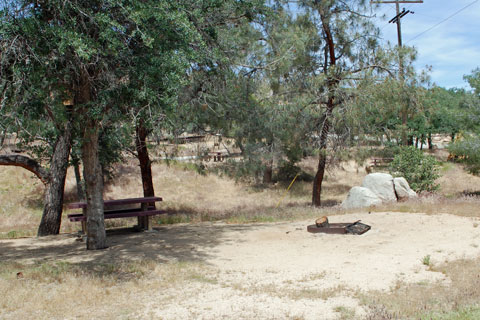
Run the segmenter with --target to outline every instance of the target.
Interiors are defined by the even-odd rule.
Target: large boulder
[[[383,202],[397,201],[397,199],[394,188],[393,178],[390,174],[384,173],[372,173],[367,175],[364,179],[361,186],[370,190],[380,198]]]
[[[395,192],[398,199],[399,200],[403,200],[411,198],[416,198],[418,197],[415,191],[414,191],[410,188],[408,183],[406,179],[402,177],[398,177],[393,179]]]
[[[374,193],[370,189],[362,187],[355,186],[350,190],[346,199],[342,202],[341,206],[346,209],[356,208],[367,207],[374,205],[378,205],[382,204],[382,200]]]

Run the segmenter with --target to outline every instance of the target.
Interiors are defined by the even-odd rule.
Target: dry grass
[[[157,261],[128,262],[116,259],[106,264],[93,263],[71,264],[63,262],[37,262],[31,265],[0,262],[0,295],[0,319],[32,318],[34,314],[37,319],[64,318],[88,319],[92,318],[113,319],[135,318],[139,305],[144,305],[149,298],[148,294],[162,292],[171,288],[177,290],[192,282],[204,289],[226,286],[247,295],[266,294],[275,297],[286,297],[293,301],[313,299],[328,299],[338,294],[342,288],[322,290],[300,289],[289,287],[219,283],[217,270],[200,263],[181,262],[165,263]],[[158,224],[207,221],[222,219],[231,223],[263,222],[315,218],[321,215],[333,215],[348,212],[332,206],[341,202],[352,186],[359,185],[366,173],[350,161],[328,173],[325,180],[323,196],[326,207],[314,208],[310,206],[311,183],[298,181],[285,197],[285,183],[269,187],[257,187],[212,174],[201,175],[190,167],[154,163],[153,176],[156,193],[165,199],[161,206],[170,213],[155,219]],[[360,294],[365,305],[371,307],[370,319],[422,318],[427,319],[476,319],[470,315],[479,315],[480,283],[478,268],[480,261],[461,260],[438,266],[432,265],[430,270],[445,273],[451,280],[450,287],[440,283],[399,284],[391,293],[377,292]],[[0,237],[33,236],[41,218],[43,186],[35,176],[21,168],[0,167]],[[480,218],[480,198],[472,196],[463,196],[464,191],[474,192],[480,190],[480,178],[468,174],[455,164],[445,164],[442,170],[443,177],[438,180],[442,188],[438,194],[424,196],[418,200],[386,205],[364,210],[385,211],[420,212],[431,214],[447,213]],[[133,160],[117,167],[114,183],[107,184],[105,198],[135,197],[143,195],[137,163]],[[69,171],[65,198],[67,202],[75,201],[75,182],[73,173]],[[356,317],[353,310],[339,304],[336,311],[343,320]],[[107,227],[117,227],[135,224],[135,219],[116,219],[107,222]],[[61,232],[70,232],[79,228],[78,224],[68,222],[65,216]],[[317,163],[313,158],[302,161],[302,167],[311,172]],[[167,304],[183,298],[166,294],[157,304]],[[304,279],[310,281],[324,277],[323,272]],[[181,295],[194,294],[182,291]]]
[[[343,294],[345,289],[343,286],[338,286],[325,289],[319,289],[303,288],[297,285],[293,285],[281,286],[273,284],[254,284],[234,283],[229,285],[236,290],[248,295],[269,295],[270,297],[287,298],[292,301],[296,301],[308,299],[309,300],[327,300]]]
[[[155,163],[152,168],[154,185],[156,193],[165,199],[161,205],[170,215],[154,218],[157,224],[184,222],[212,221],[221,219],[231,223],[266,222],[314,217],[320,214],[334,214],[342,210],[331,207],[340,203],[355,183],[360,183],[364,175],[361,171],[357,176],[356,168],[351,164],[346,164],[336,172],[327,175],[324,187],[323,197],[325,206],[319,209],[310,207],[311,197],[311,183],[301,181],[295,182],[289,193],[284,192],[288,185],[280,183],[270,187],[260,186],[254,186],[223,176],[199,173],[190,166],[160,163]],[[142,196],[140,173],[135,161],[131,159],[129,163],[117,166],[115,182],[106,184],[105,198],[110,199]],[[67,180],[67,200],[74,201],[75,197],[74,180],[70,174]],[[315,160],[309,160],[311,164]]]
[[[471,193],[480,192],[480,176],[476,176],[471,174],[464,170],[462,165],[449,162],[443,164],[440,172],[442,176],[436,181],[441,185],[440,194],[450,198],[453,198],[464,195],[466,193]]]
[[[195,263],[174,263],[162,264],[150,261],[132,262],[115,261],[110,264],[72,264],[61,262],[52,262],[38,263],[31,265],[23,265],[16,263],[0,263],[0,291],[2,295],[0,302],[0,319],[33,319],[51,319],[133,319],[146,301],[141,298],[147,291],[152,294],[156,291],[178,288],[192,282],[203,282],[212,281],[208,267]],[[160,306],[169,301],[157,301]]]
[[[323,208],[314,208],[310,207],[312,183],[297,180],[288,193],[284,193],[288,183],[279,183],[270,187],[254,186],[214,174],[202,174],[193,169],[195,165],[155,163],[153,167],[153,177],[156,193],[164,198],[161,207],[167,210],[168,215],[157,216],[153,222],[160,224],[222,220],[233,223],[285,221],[312,218],[322,215],[333,215],[348,212],[335,206],[343,201],[351,187],[360,184],[366,174],[364,169],[352,161],[341,164],[327,172],[322,192]],[[34,175],[21,168],[9,167],[0,167],[0,200],[2,204],[0,211],[0,238],[10,238],[35,235],[41,215],[43,186]],[[464,196],[464,193],[480,191],[480,178],[467,173],[457,164],[445,163],[442,169],[442,176],[438,181],[441,186],[439,193],[423,197],[419,200],[386,205],[370,209],[376,211],[424,212],[429,214],[448,213],[466,216],[479,216],[478,197]],[[115,171],[116,175],[112,182],[106,184],[105,198],[121,198],[142,196],[142,189],[139,168],[135,160],[131,159],[117,166]],[[75,177],[70,169],[67,177],[65,203],[76,201]],[[136,223],[136,219],[114,219],[106,222],[108,228],[130,226]],[[69,212],[65,211],[61,232],[71,232],[79,229],[79,223],[70,223],[65,217]],[[305,171],[313,174],[316,164],[316,158],[307,158],[300,164]]]
[[[480,314],[480,276],[478,269],[480,259],[474,260],[461,260],[450,262],[437,266],[430,266],[431,271],[440,272],[448,276],[451,281],[448,285],[444,283],[425,283],[409,284],[399,283],[390,293],[378,292],[372,292],[365,294],[360,294],[365,305],[369,306],[371,310],[368,320],[387,319],[477,319]]]
[[[378,206],[368,209],[373,212],[383,212],[387,211],[400,212],[411,212],[431,214],[450,214],[468,217],[480,217],[480,197],[468,196],[461,196],[457,198],[447,198],[441,195],[435,194],[420,197],[420,199]]]
[[[345,320],[354,319],[355,317],[355,310],[351,308],[343,306],[338,306],[334,308],[335,312],[339,313],[339,320]]]
[[[312,274],[298,282],[284,285],[269,285],[221,282],[217,269],[198,262],[126,261],[116,257],[107,263],[90,262],[68,263],[61,260],[45,262],[39,259],[31,265],[0,261],[0,319],[90,319],[94,318],[109,319],[157,318],[138,313],[142,309],[146,310],[149,304],[154,304],[159,308],[196,295],[199,291],[225,287],[243,295],[261,298],[265,295],[277,298],[286,298],[290,301],[326,300],[341,294],[345,288],[338,287],[321,290],[302,288],[302,284],[324,278],[324,273]],[[213,174],[199,174],[194,166],[157,163],[153,165],[153,176],[156,193],[164,198],[162,205],[170,214],[155,218],[158,224],[207,221],[222,219],[228,222],[239,223],[305,219],[348,212],[333,206],[344,200],[350,188],[360,184],[366,174],[364,168],[349,161],[327,172],[321,196],[325,206],[319,209],[310,207],[312,183],[297,181],[285,197],[286,184],[264,187],[253,186]],[[368,319],[480,319],[480,279],[477,260],[458,260],[437,266],[428,262],[430,270],[446,274],[452,280],[448,286],[443,283],[398,284],[391,292],[358,293],[365,306],[372,308]],[[44,187],[34,175],[21,168],[0,166],[0,239],[35,235],[41,216]],[[480,192],[480,177],[470,175],[457,164],[445,163],[441,171],[442,176],[438,181],[441,187],[438,194],[425,196],[416,201],[392,204],[365,210],[386,211],[421,212],[431,214],[447,213],[480,218],[480,198],[463,194]],[[107,183],[105,197],[110,199],[143,196],[138,164],[134,159],[117,166],[114,183]],[[202,145],[193,147],[189,145],[173,146],[178,150],[166,150],[183,155],[201,152],[204,148],[213,146],[213,141],[207,141]],[[65,202],[76,201],[75,180],[71,169],[67,178]],[[335,309],[341,319],[353,319],[356,315],[353,309],[339,304]],[[136,224],[136,219],[116,219],[107,221],[107,227],[118,227]],[[317,164],[316,159],[310,158],[302,161],[302,168],[313,175]],[[66,218],[66,210],[61,231],[68,232],[79,229],[79,223],[70,223]],[[165,156],[163,152],[157,152],[156,156]]]
[[[30,236],[34,235],[40,221],[43,207],[43,185],[36,176],[23,168],[0,166],[0,237],[11,237]]]

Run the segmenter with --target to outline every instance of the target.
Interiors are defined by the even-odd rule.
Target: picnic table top
[[[123,205],[129,204],[146,203],[162,201],[163,199],[160,197],[142,197],[138,198],[131,198],[112,200],[104,200],[104,206],[108,206]],[[84,208],[88,207],[86,202],[73,202],[75,203],[71,203],[66,206],[70,209]]]

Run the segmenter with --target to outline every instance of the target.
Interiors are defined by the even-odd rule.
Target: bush
[[[413,147],[401,147],[395,156],[389,168],[390,173],[394,176],[403,177],[407,180],[411,188],[416,192],[425,191],[434,191],[438,189],[438,185],[434,182],[439,176],[438,172],[439,168],[439,164],[436,159],[431,156],[427,156],[420,150]]]
[[[278,171],[275,177],[275,180],[280,181],[290,181],[294,179],[296,175],[301,173],[301,168],[297,166],[290,162],[284,162],[282,163],[281,163],[278,169]]]
[[[480,174],[480,137],[475,135],[467,136],[464,139],[451,144],[448,148],[450,154],[454,156],[456,161],[461,162],[466,164],[467,168],[471,173],[476,174]]]
[[[291,182],[297,176],[297,181],[301,181],[312,182],[314,178],[313,176],[305,172],[299,167],[289,161],[285,161],[280,163],[277,174],[276,173],[274,181],[287,182]]]

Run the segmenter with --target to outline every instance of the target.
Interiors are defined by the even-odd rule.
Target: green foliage
[[[357,88],[352,113],[354,127],[360,137],[361,142],[371,145],[377,141],[377,145],[394,144],[399,145],[407,143],[402,140],[405,132],[407,137],[416,137],[424,143],[431,132],[429,119],[431,111],[426,99],[427,90],[423,87],[428,83],[425,73],[417,74],[412,66],[415,53],[412,49],[405,48],[401,50],[404,57],[407,71],[403,80],[389,77],[380,82],[367,79],[361,82]]]
[[[455,156],[457,161],[461,162],[466,164],[469,171],[474,174],[480,174],[480,136],[473,134],[471,134],[449,145],[448,149],[451,154]]]
[[[439,176],[438,172],[439,170],[439,164],[434,157],[426,155],[420,150],[413,147],[401,147],[399,151],[390,165],[389,170],[392,175],[403,177],[407,180],[411,188],[416,192],[425,191],[434,191],[438,189],[438,185],[434,182]]]
[[[445,312],[431,312],[423,313],[419,315],[419,319],[424,320],[473,320],[480,319],[480,308],[477,304],[472,306],[462,307],[457,309]]]
[[[469,75],[464,76],[464,78],[469,84],[473,89],[476,96],[480,97],[480,68],[475,68],[477,69],[473,70],[471,74]]]
[[[426,266],[430,266],[431,264],[431,256],[429,255],[425,255],[427,256],[424,256],[422,260],[422,264]]]
[[[473,92],[464,92],[464,98],[461,104],[461,111],[464,116],[464,119],[461,123],[461,128],[464,133],[460,139],[456,139],[448,148],[450,152],[455,158],[456,161],[466,164],[469,171],[474,174],[480,174],[480,108],[480,69],[476,68],[470,75],[466,75],[464,78],[469,84],[473,90]]]
[[[471,126],[469,122],[468,108],[465,104],[465,100],[468,93],[460,89],[449,89],[449,90],[439,87],[435,87],[430,89],[427,96],[428,102],[431,106],[430,120],[431,130],[434,133],[443,133],[454,137],[460,130],[465,130],[467,126]]]
[[[299,167],[288,161],[284,161],[279,165],[278,170],[275,176],[274,180],[284,182],[290,182],[296,177],[296,181],[306,181],[310,182],[313,181],[313,176],[305,172]]]

